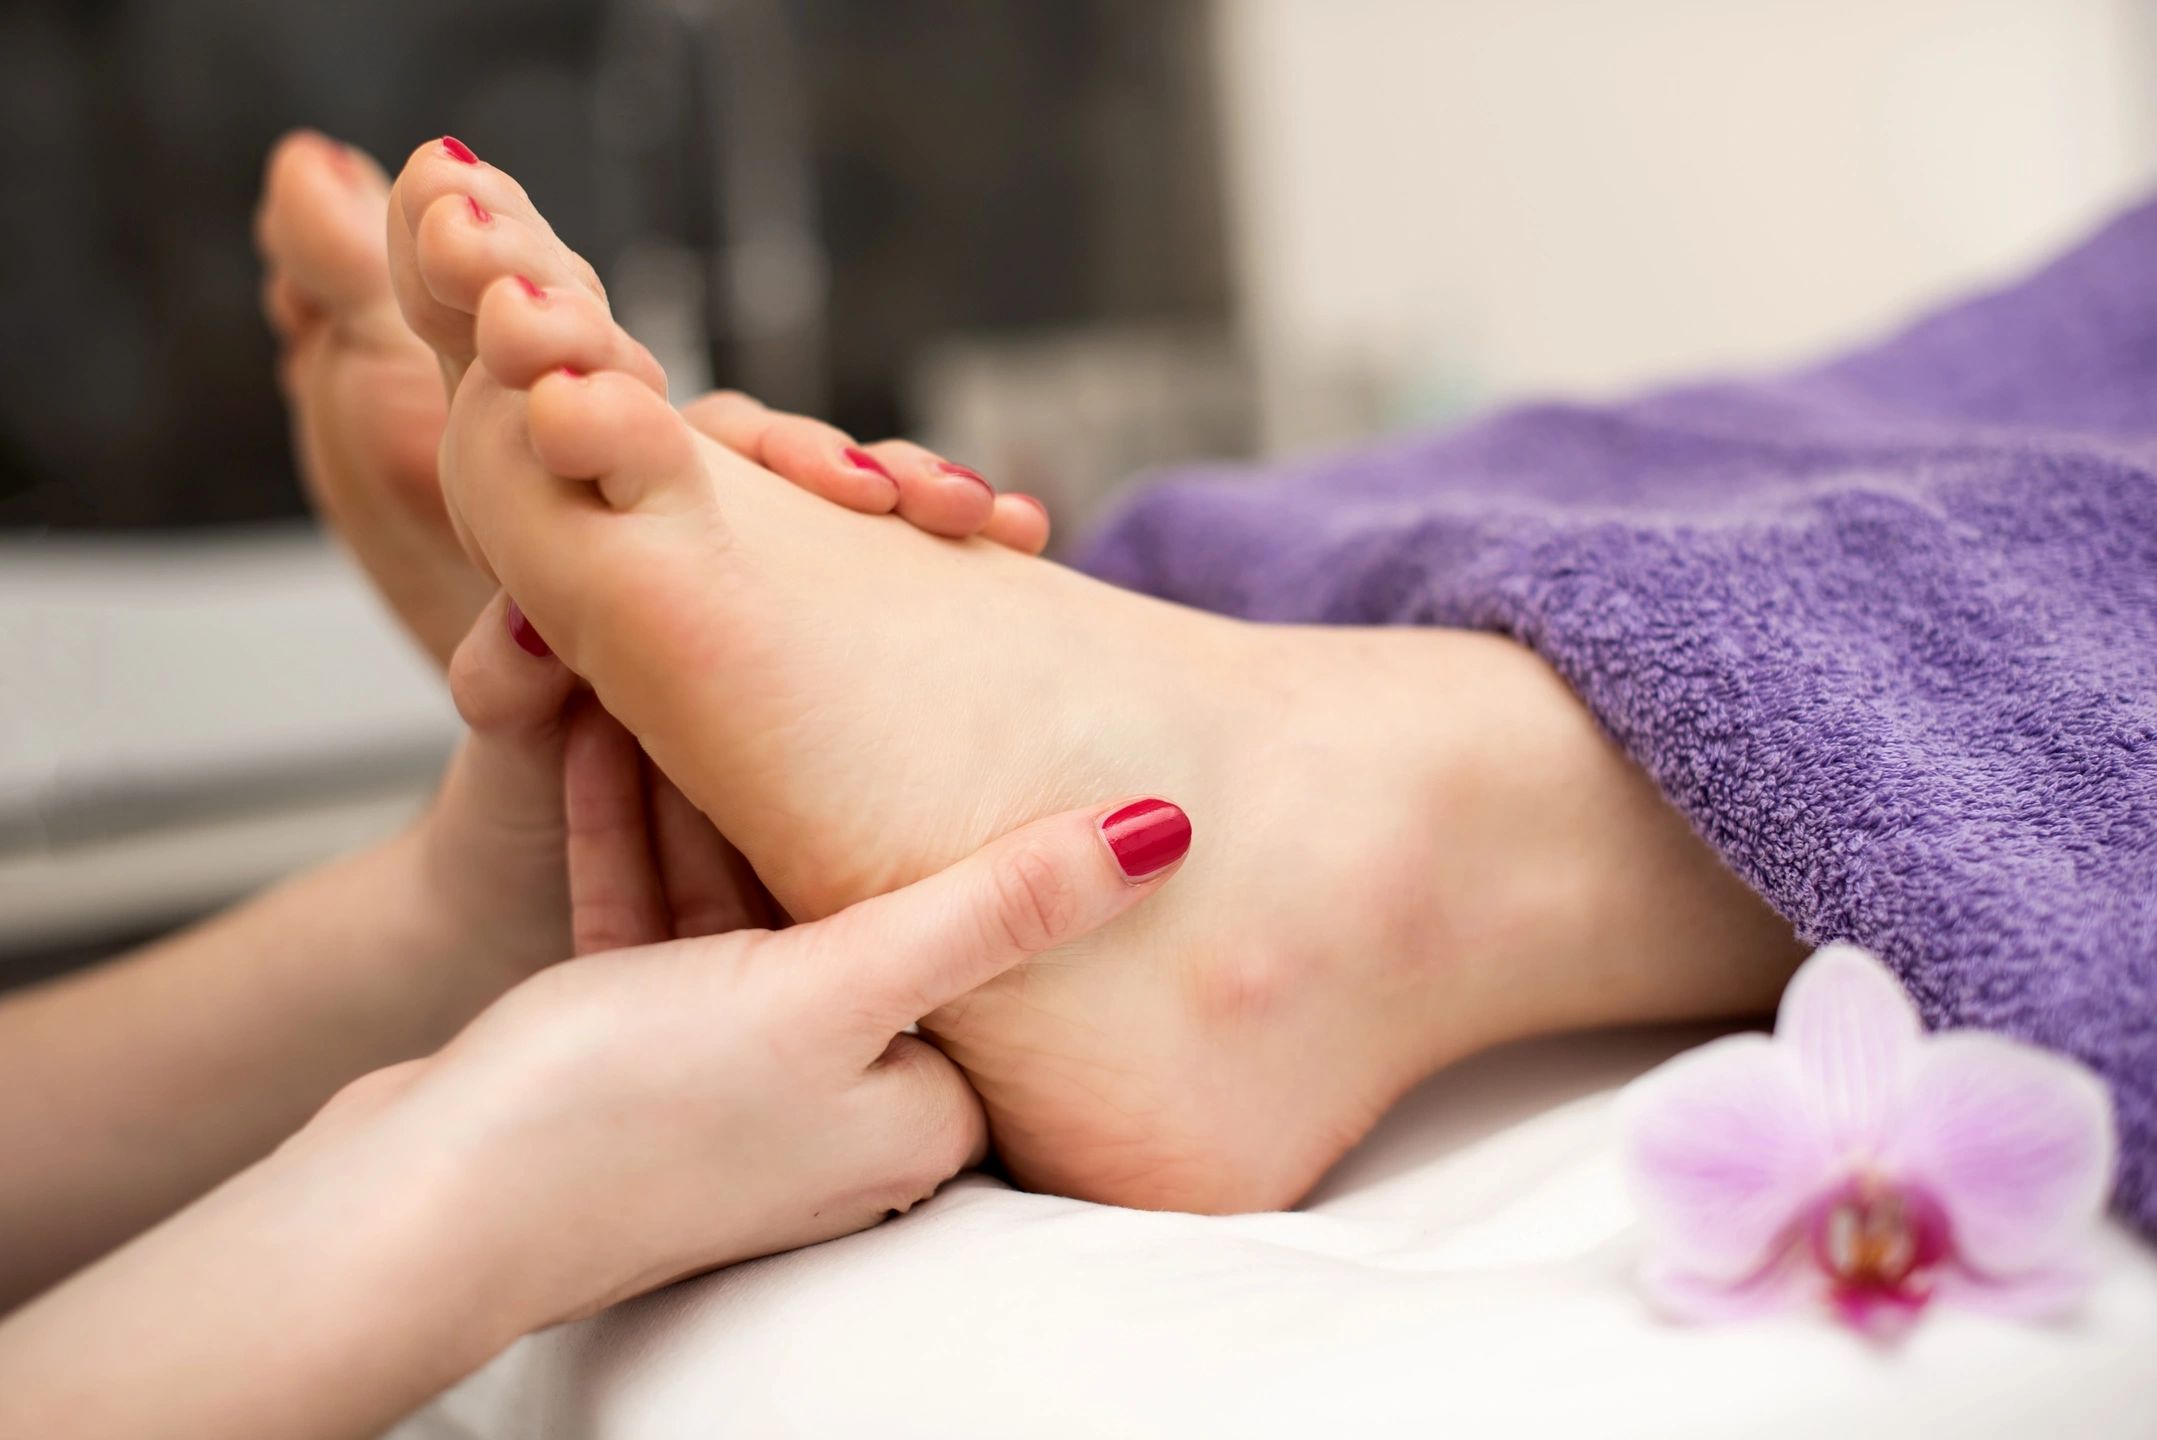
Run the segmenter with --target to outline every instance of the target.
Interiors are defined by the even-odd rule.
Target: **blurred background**
[[[523,180],[566,239],[599,265],[624,321],[661,355],[681,400],[717,383],[830,417],[864,437],[909,433],[1050,504],[1068,538],[1132,477],[1191,458],[1278,456],[1450,418],[1530,392],[1608,393],[1711,367],[1770,367],[1866,334],[1957,290],[2005,278],[2157,183],[2157,2],[2142,0],[634,0],[372,0],[364,6],[229,0],[0,0],[0,643],[0,984],[52,971],[221,903],[272,876],[397,825],[425,795],[454,731],[438,682],[305,517],[259,309],[248,224],[266,148],[287,127],[314,125],[395,165],[420,141],[450,131]]]

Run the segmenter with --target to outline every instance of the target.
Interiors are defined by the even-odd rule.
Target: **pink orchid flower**
[[[1879,961],[1854,946],[1822,948],[1797,971],[1782,999],[1774,1033],[1728,1036],[1677,1057],[1633,1083],[1624,1099],[1625,1163],[1649,1242],[1643,1280],[1659,1306],[1680,1319],[1721,1319],[1822,1302],[1851,1323],[1873,1330],[1910,1320],[1933,1298],[2029,1317],[2055,1314],[2075,1302],[2088,1279],[2083,1252],[2108,1196],[2116,1146],[2109,1098],[2101,1082],[2074,1061],[1992,1034],[1966,1031],[1927,1036],[1909,996]]]

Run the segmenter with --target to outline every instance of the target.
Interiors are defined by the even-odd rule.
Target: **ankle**
[[[1481,635],[1468,735],[1456,743],[1443,783],[1456,824],[1447,857],[1470,872],[1457,894],[1453,982],[1462,1005],[1484,1018],[1478,1047],[1562,1030],[1748,1015],[1769,1009],[1802,953],[1787,925],[1734,875],[1601,726],[1555,670],[1524,646]],[[1461,835],[1478,837],[1473,849],[1458,842]]]

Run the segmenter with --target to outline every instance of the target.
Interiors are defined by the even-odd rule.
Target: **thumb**
[[[879,1048],[897,1032],[1006,971],[1020,961],[1096,931],[1150,895],[1178,868],[1190,845],[1191,825],[1182,809],[1161,799],[1146,799],[1110,807],[1066,812],[1009,833],[936,875],[793,931],[790,937],[815,946],[825,962],[796,971],[849,997],[843,1012],[870,1023]]]

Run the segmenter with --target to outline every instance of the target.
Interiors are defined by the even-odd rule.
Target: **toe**
[[[856,511],[879,515],[893,511],[899,500],[899,482],[886,466],[841,430],[822,421],[771,410],[751,397],[732,391],[716,391],[684,406],[683,417],[708,437],[819,497]]]
[[[383,223],[386,187],[371,163],[350,148],[315,132],[301,131],[286,135],[272,150],[266,164],[263,193],[255,216],[255,240],[267,268],[314,311],[340,311],[378,303],[390,293]]]
[[[575,286],[603,299],[604,291],[590,265],[560,242],[515,179],[475,158],[467,147],[447,137],[421,146],[408,160],[391,194],[387,242],[393,288],[409,326],[439,352],[453,380],[475,355],[474,318],[482,293],[495,279],[522,274],[543,287]]]
[[[622,330],[602,301],[578,285],[545,287],[520,274],[495,280],[480,297],[476,328],[476,348],[479,359],[499,383],[514,388],[527,388],[547,373],[567,368],[582,372],[619,371],[630,375],[665,397],[666,375],[648,350]]]
[[[990,519],[980,532],[982,538],[1028,555],[1038,555],[1046,549],[1052,528],[1047,507],[1032,495],[1014,492],[997,495]]]
[[[990,521],[997,495],[985,478],[969,467],[948,460],[910,441],[886,440],[867,449],[894,476],[900,488],[899,516],[918,528],[933,534],[958,538],[976,534]]]
[[[532,450],[550,473],[567,479],[595,482],[609,505],[619,510],[694,500],[708,494],[708,482],[697,459],[692,434],[682,417],[646,384],[622,372],[606,371],[583,376],[557,371],[540,379],[531,389],[528,424]]]

